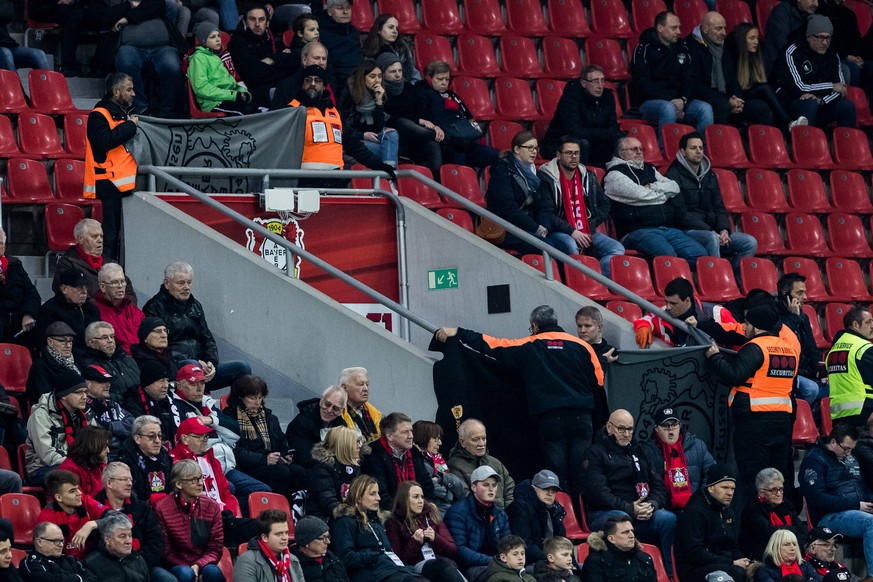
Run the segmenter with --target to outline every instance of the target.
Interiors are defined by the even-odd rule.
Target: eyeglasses
[[[72,345],[73,343],[73,338],[69,337],[49,337],[48,339],[54,340],[53,341],[63,345]]]
[[[87,387],[73,391],[71,394],[73,395],[82,396],[86,396],[88,393]]]
[[[584,79],[581,81],[597,85],[604,85],[605,83],[605,78],[595,78],[593,79]]]
[[[634,430],[634,426],[628,427],[624,427],[616,425],[608,420],[607,424],[611,425],[615,431],[620,433],[627,434],[632,434]]]
[[[838,446],[848,455],[850,455],[853,451],[855,447],[847,447],[841,444],[842,443],[837,443]]]
[[[521,146],[516,146],[522,148],[529,150],[527,151],[535,152],[539,151],[540,147],[536,145],[530,146],[532,145],[519,145]]]
[[[112,334],[110,335],[102,336],[98,336],[93,339],[101,341],[111,340],[115,340],[115,336],[116,335]]]
[[[119,280],[115,281],[104,281],[103,284],[110,287],[118,288],[126,286],[126,281],[124,280]]]
[[[208,438],[208,434],[189,434],[185,435],[182,436],[185,436],[199,440],[207,440]]]
[[[563,155],[573,158],[578,157],[580,157],[581,153],[581,151],[561,151],[560,154]]]
[[[671,430],[679,427],[681,423],[677,422],[668,422],[670,423],[666,423],[659,425],[662,428],[666,430]]]
[[[161,433],[150,433],[146,434],[140,433],[139,436],[141,436],[146,439],[152,441],[162,441],[163,439],[163,434]]]
[[[204,481],[205,479],[203,475],[200,476],[186,479],[180,479],[179,481],[183,483],[192,483],[192,484]]]
[[[108,480],[122,481],[120,482],[132,483],[133,481],[132,477],[124,477],[120,478],[111,478]]]
[[[828,43],[832,41],[832,37],[831,35],[823,34],[820,34],[816,35],[810,35],[814,38],[819,41],[824,43]]]
[[[330,541],[330,533],[326,533],[316,538],[315,539],[322,542],[327,543]]]
[[[774,487],[767,489],[763,489],[763,491],[767,493],[774,494],[784,493],[785,488],[783,487]]]
[[[63,545],[65,542],[64,538],[60,539],[55,539],[39,536],[38,539],[42,540],[42,541],[56,545]]]
[[[335,414],[339,414],[343,409],[343,407],[337,406],[332,404],[321,402],[320,406],[323,410],[328,411]]]

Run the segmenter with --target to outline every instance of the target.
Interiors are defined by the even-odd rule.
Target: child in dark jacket
[[[560,536],[555,536],[544,539],[543,550],[547,559],[538,561],[534,566],[533,575],[537,582],[579,582],[578,571],[575,567],[573,560],[573,543],[567,538]]]
[[[486,582],[537,582],[534,577],[526,573],[524,568],[526,557],[525,542],[521,537],[513,535],[507,535],[498,542],[498,554],[489,565],[486,574]]]

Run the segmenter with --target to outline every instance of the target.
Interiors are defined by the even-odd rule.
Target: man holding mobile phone
[[[787,273],[780,278],[777,283],[778,305],[781,323],[788,327],[797,337],[800,347],[800,359],[796,390],[796,396],[806,401],[812,406],[819,398],[820,387],[818,382],[820,353],[816,345],[809,319],[802,309],[807,300],[805,277],[797,273]]]

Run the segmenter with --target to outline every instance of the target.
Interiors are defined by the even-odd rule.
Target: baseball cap
[[[814,541],[828,541],[842,538],[843,536],[827,527],[819,527],[821,526],[813,528],[808,536],[808,540],[810,543]]]
[[[177,436],[194,434],[197,435],[202,435],[211,433],[212,429],[206,426],[199,418],[192,417],[186,419],[181,422],[177,431]]]
[[[542,470],[535,474],[531,482],[534,487],[545,489],[552,487],[561,490],[559,479],[555,473],[549,470]]]
[[[471,484],[475,484],[476,482],[485,480],[493,476],[499,481],[501,480],[499,474],[491,467],[487,465],[483,465],[475,469],[472,473],[470,479]]]
[[[115,378],[112,374],[104,368],[93,363],[82,370],[81,375],[84,379],[103,383],[110,382]]]
[[[709,573],[706,577],[706,582],[734,582],[734,579],[728,574],[724,571],[719,570]]]
[[[669,421],[673,421],[678,422],[680,420],[672,407],[666,407],[660,409],[655,413],[654,417],[654,421],[656,425],[663,425]]]
[[[202,368],[196,364],[187,364],[177,371],[176,380],[177,381],[185,380],[189,382],[199,382],[205,379],[205,375]]]

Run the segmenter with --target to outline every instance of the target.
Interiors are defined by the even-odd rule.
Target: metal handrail
[[[259,225],[244,215],[222,204],[211,197],[197,190],[166,171],[167,168],[149,165],[143,165],[138,168],[139,172],[150,176],[150,180],[158,177],[208,206],[250,229],[283,248],[289,253],[298,255],[322,270],[368,296],[384,306],[396,312],[403,318],[406,332],[405,339],[409,340],[409,322],[414,323],[432,335],[439,327],[408,309],[405,305],[397,302],[357,280],[303,248],[296,245]],[[347,177],[349,172],[339,171],[317,171],[283,170],[281,171],[269,171],[270,175],[281,177],[302,177],[308,174],[326,177]],[[405,217],[402,205],[393,193],[382,190],[373,190],[380,195],[392,199],[400,210],[398,215],[399,227],[405,230]],[[184,172],[173,172],[181,174],[207,174],[209,169],[199,168],[170,168],[174,170],[191,170]],[[407,281],[401,280],[401,300],[405,302]],[[264,172],[255,170],[233,170],[234,174],[238,176],[244,171],[248,175],[260,175],[247,172]],[[361,172],[369,175],[361,177],[375,177],[376,172]],[[398,245],[405,237],[405,232],[398,236]],[[295,172],[294,176],[284,176],[285,172]],[[291,273],[290,262],[286,266],[286,272]],[[338,176],[329,176],[334,172]],[[379,173],[383,178],[385,173]]]

